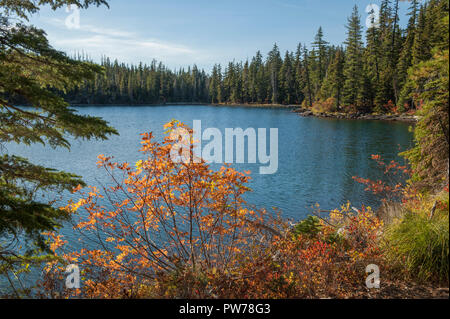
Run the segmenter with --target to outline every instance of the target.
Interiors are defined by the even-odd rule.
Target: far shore
[[[294,105],[272,104],[259,104],[237,103],[213,103],[191,102],[172,102],[170,103],[158,103],[154,104],[148,103],[139,104],[133,103],[128,103],[124,104],[118,103],[113,103],[103,104],[99,103],[93,104],[82,104],[74,103],[71,105],[80,107],[95,106],[106,106],[104,107],[111,106],[173,106],[186,105],[193,106],[191,105],[214,106],[239,106],[244,107],[267,108],[279,108],[294,109],[300,107],[299,105]]]
[[[350,113],[336,112],[332,113],[318,112],[313,112],[312,110],[300,107],[299,107],[293,111],[297,113],[301,116],[306,117],[330,118],[332,119],[358,120],[367,120],[390,121],[394,121],[411,123],[415,123],[418,121],[419,117],[415,115],[403,114],[385,114],[365,113],[361,112],[357,113]]]
[[[137,104],[129,103],[123,104],[117,103],[111,104],[73,104],[73,106],[82,107],[96,106],[109,107],[118,106],[122,107],[131,106],[179,106],[184,105],[193,106],[197,105],[208,106],[240,107],[259,108],[275,108],[292,109],[292,111],[304,117],[313,117],[335,119],[358,120],[368,120],[389,121],[393,121],[413,123],[417,122],[418,118],[417,116],[405,114],[390,114],[358,113],[346,113],[340,112],[328,113],[322,112],[318,113],[310,110],[299,105],[292,104],[288,105],[280,104],[260,104],[238,103],[213,103],[191,102],[173,102],[169,103],[162,103],[152,104],[148,103],[142,104]]]

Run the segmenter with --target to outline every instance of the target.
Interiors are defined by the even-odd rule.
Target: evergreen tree
[[[398,73],[399,85],[402,89],[399,99],[399,103],[400,110],[410,109],[412,106],[412,101],[409,97],[411,92],[405,84],[408,74],[408,69],[412,66],[413,54],[413,47],[415,39],[417,18],[418,8],[418,0],[411,0],[410,12],[407,14],[410,16],[406,32],[406,38],[404,42],[399,60],[398,68]]]
[[[242,102],[244,103],[248,103],[251,101],[250,96],[250,77],[249,64],[248,60],[247,60],[244,65],[242,72]]]
[[[394,105],[398,98],[398,93],[399,89],[397,83],[396,67],[401,46],[401,35],[398,29],[398,1],[395,1],[394,9],[390,7],[390,0],[383,0],[380,12],[380,28],[379,32],[380,36],[380,67],[379,80],[376,87],[375,105],[377,112],[382,112],[391,111],[387,108],[390,104]]]
[[[412,51],[412,64],[416,65],[417,64],[430,58],[431,58],[431,54],[429,36],[426,31],[426,24],[427,26],[426,17],[426,6],[421,6],[418,17],[418,21],[416,29],[415,34]]]
[[[68,137],[88,139],[104,139],[117,132],[100,118],[78,115],[65,100],[56,94],[56,90],[66,90],[82,83],[85,79],[94,80],[94,75],[102,71],[101,67],[69,58],[63,53],[52,48],[49,44],[44,31],[26,24],[31,15],[40,11],[35,1],[27,0],[0,1],[0,80],[0,145],[11,142],[21,143],[27,145],[39,143],[53,147],[61,147],[70,148]],[[21,252],[6,250],[3,240],[0,244],[0,272],[7,275],[18,266],[40,260],[31,254],[35,249],[46,250],[42,232],[53,231],[69,218],[68,213],[53,207],[50,203],[38,200],[37,193],[70,191],[78,185],[83,184],[78,176],[33,164],[26,159],[7,153],[0,156],[0,236],[6,240],[24,236],[27,240],[25,246],[29,249],[24,256],[19,256]],[[39,5],[49,4],[53,10],[75,2],[67,0],[40,0]],[[90,5],[107,4],[101,0],[85,0],[77,4],[86,8]],[[17,101],[30,107],[19,107]]]
[[[299,43],[296,50],[294,67],[295,73],[295,81],[294,85],[295,91],[295,102],[296,104],[300,104],[302,103],[304,99],[304,94],[305,84],[302,74],[303,76],[302,55],[302,47],[300,43]]]
[[[445,17],[435,22],[435,27],[442,35],[442,42],[436,43],[432,51],[433,57],[412,67],[409,73],[410,80],[414,87],[414,94],[421,102],[419,114],[421,117],[414,131],[416,146],[404,154],[411,164],[414,172],[413,180],[419,185],[428,190],[448,184],[449,178],[449,100],[449,48],[448,27],[449,23],[448,8],[448,1],[445,1],[442,13]]]
[[[219,84],[220,86],[218,74],[218,69],[217,65],[214,65],[212,73],[211,78],[209,85],[209,94],[211,101],[211,103],[218,103],[218,98]]]
[[[366,39],[367,46],[366,46],[363,57],[364,65],[365,86],[364,88],[368,103],[372,108],[375,103],[375,95],[378,86],[380,82],[380,62],[381,58],[380,45],[380,35],[379,28],[375,25],[375,21],[372,21],[372,26],[367,30]]]
[[[328,42],[325,41],[324,38],[322,27],[320,27],[315,37],[315,40],[312,45],[315,50],[315,56],[313,57],[316,62],[317,60],[317,77],[319,85],[321,84],[323,79],[325,76],[327,61],[326,62],[327,57],[326,54]]]
[[[338,49],[329,67],[321,89],[320,96],[321,100],[325,100],[330,97],[334,99],[334,107],[337,111],[340,109],[342,100],[342,93],[345,81],[344,72],[345,57],[342,49]]]
[[[313,102],[313,95],[311,82],[310,71],[309,73],[310,67],[310,60],[308,55],[308,51],[306,47],[307,46],[304,46],[303,51],[303,64],[304,66],[302,75],[303,81],[306,85],[304,87],[304,94],[307,98],[307,102],[309,107],[311,107]]]
[[[286,104],[291,104],[295,102],[295,76],[292,62],[293,58],[290,53],[286,51],[282,67],[281,67],[279,76],[280,80],[280,102]]]
[[[360,19],[357,6],[355,6],[352,14],[348,21],[347,29],[346,52],[346,59],[343,74],[344,72],[345,80],[343,91],[343,102],[347,105],[357,107],[361,106],[363,77],[362,49],[363,45],[362,40]]]
[[[279,73],[282,65],[282,61],[279,50],[277,44],[274,44],[273,49],[269,52],[267,61],[267,65],[270,76],[270,82],[272,94],[271,101],[274,105],[279,103],[279,85],[280,87],[279,78]]]

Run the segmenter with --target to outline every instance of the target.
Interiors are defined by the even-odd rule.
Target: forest
[[[282,55],[276,43],[266,57],[259,51],[249,62],[230,62],[225,67],[217,63],[209,74],[196,66],[174,70],[167,69],[162,62],[153,61],[149,64],[128,65],[103,57],[101,63],[106,71],[70,91],[64,96],[73,104],[149,104],[172,103],[276,104],[314,106],[324,111],[362,112],[402,112],[418,108],[419,101],[414,100],[413,84],[408,79],[408,68],[430,59],[432,48],[443,41],[444,34],[437,23],[448,12],[447,1],[432,0],[423,4],[417,0],[411,1],[406,28],[401,29],[399,18],[399,1],[383,0],[380,8],[379,21],[373,21],[363,40],[363,28],[357,6],[347,21],[347,41],[340,46],[330,45],[322,28],[318,29],[314,42],[309,45],[299,43],[295,51],[287,51]],[[82,60],[89,59],[80,53],[76,58]]]

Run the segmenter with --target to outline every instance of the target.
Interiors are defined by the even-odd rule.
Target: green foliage
[[[328,70],[321,89],[320,95],[320,99],[323,100],[331,98],[334,99],[334,105],[333,105],[336,109],[340,108],[342,100],[342,95],[344,83],[343,84],[344,74],[344,66],[345,62],[343,50],[338,49],[333,59],[328,68]]]
[[[18,237],[21,231],[24,231],[27,236],[36,242],[41,249],[45,249],[45,244],[42,238],[41,233],[45,231],[53,230],[60,226],[60,222],[68,219],[68,214],[51,206],[51,200],[47,203],[38,202],[36,199],[38,192],[54,192],[58,193],[65,190],[69,191],[79,185],[84,185],[78,176],[63,172],[58,172],[54,170],[40,166],[32,164],[25,159],[16,156],[2,155],[0,159],[0,235]]]
[[[428,190],[435,187],[439,187],[448,182],[449,140],[449,93],[448,89],[449,85],[449,51],[448,32],[447,38],[438,43],[433,51],[433,58],[429,60],[420,63],[409,70],[409,85],[415,89],[411,95],[416,101],[420,101],[421,108],[418,113],[421,117],[414,131],[416,146],[403,154],[408,159],[412,166],[414,174],[413,179],[417,185],[424,189]],[[442,18],[438,26],[443,31],[448,29],[448,11],[446,17]]]
[[[36,1],[0,0],[0,90],[0,151],[4,154],[4,144],[12,142],[26,144],[39,143],[53,147],[70,147],[67,137],[87,139],[105,139],[116,131],[100,118],[78,115],[57,92],[73,89],[87,79],[94,79],[94,75],[102,71],[102,67],[86,62],[73,60],[64,53],[53,49],[49,44],[44,31],[24,23],[31,15],[38,12],[40,5],[49,4],[53,10],[72,3],[84,8],[90,5],[106,4],[104,0],[44,0]],[[25,159],[10,154],[0,155],[0,235],[3,240],[10,240],[10,243],[1,243],[0,252],[0,274],[6,274],[22,262],[29,263],[36,261],[36,249],[43,252],[47,248],[41,232],[56,230],[68,217],[67,213],[53,207],[53,200],[37,199],[49,191],[58,193],[71,190],[82,182],[78,176],[32,164]],[[25,254],[13,244],[19,240],[28,247]]]
[[[449,230],[448,203],[447,206],[447,212],[438,212],[431,221],[426,214],[408,213],[401,221],[390,226],[386,233],[387,244],[386,248],[388,260],[395,264],[407,269],[410,275],[421,280],[436,280],[448,283],[449,267]]]
[[[344,71],[343,72],[345,76],[343,102],[347,105],[357,107],[361,106],[362,102],[362,92],[363,70],[363,62],[362,58],[363,50],[363,45],[361,37],[362,28],[360,23],[360,19],[357,6],[355,6],[352,14],[348,21],[347,29],[348,29],[347,33],[348,37],[346,43],[347,48]]]
[[[297,224],[296,224],[292,230],[292,232],[295,236],[304,235],[312,237],[316,236],[321,230],[321,226],[319,217],[313,216],[308,216],[308,217]]]

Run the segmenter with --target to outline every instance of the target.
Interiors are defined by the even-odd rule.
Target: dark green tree
[[[334,58],[329,66],[324,82],[321,88],[320,97],[321,101],[331,97],[335,99],[335,106],[336,110],[340,110],[342,99],[342,93],[345,81],[344,70],[345,59],[344,54],[342,49],[338,49],[335,54]]]
[[[345,81],[343,91],[343,103],[356,107],[361,106],[363,79],[363,61],[362,57],[363,49],[361,25],[357,6],[355,6],[352,14],[348,21],[347,29],[346,52],[346,58],[344,70]]]
[[[286,51],[282,67],[281,67],[279,76],[280,80],[280,102],[286,104],[290,104],[294,103],[295,99],[295,73],[293,67],[293,58],[290,53]]]
[[[311,107],[313,103],[313,96],[311,80],[310,71],[310,60],[307,48],[304,45],[303,50],[303,66],[304,66],[302,74],[303,82],[305,83],[304,90],[304,95],[306,96],[306,100],[309,107]]]
[[[403,44],[402,50],[401,52],[397,69],[398,73],[399,87],[403,88],[400,93],[399,100],[398,104],[401,111],[411,108],[413,103],[410,97],[410,91],[405,84],[408,76],[408,69],[412,66],[413,54],[413,47],[415,39],[417,18],[418,10],[418,0],[411,0],[410,12],[407,14],[410,16],[406,32],[406,38]]]
[[[107,4],[102,0],[71,1],[67,0],[42,0],[38,1],[22,0],[0,0],[0,33],[0,146],[3,153],[0,157],[0,236],[7,240],[28,239],[21,244],[27,247],[25,254],[14,246],[0,246],[0,272],[6,276],[16,265],[33,261],[31,252],[38,248],[44,251],[46,247],[42,232],[55,230],[62,222],[68,218],[67,214],[52,206],[51,202],[40,201],[37,195],[53,191],[57,192],[70,191],[79,184],[83,184],[79,177],[69,173],[57,171],[34,164],[25,159],[5,153],[4,144],[13,142],[27,144],[39,143],[53,147],[70,147],[68,137],[87,139],[104,139],[117,132],[100,118],[79,115],[56,92],[69,90],[86,79],[94,80],[95,74],[102,71],[102,67],[72,59],[49,46],[45,32],[26,23],[30,16],[39,11],[39,5],[49,4],[53,10],[71,3],[86,9],[89,5]],[[26,107],[17,106],[19,102]]]
[[[448,1],[445,1],[447,5],[441,14],[445,14],[444,18],[436,22],[436,28],[442,35],[442,42],[436,43],[432,51],[433,57],[412,67],[409,72],[410,80],[414,87],[413,93],[417,101],[421,101],[419,113],[421,117],[414,130],[416,144],[413,149],[404,153],[411,164],[414,172],[413,181],[422,188],[428,190],[448,184],[449,180],[449,78],[449,48],[448,27],[449,23],[448,8]]]
[[[270,75],[271,96],[271,100],[273,104],[277,104],[280,102],[279,99],[280,84],[279,77],[279,73],[282,65],[282,61],[279,50],[277,44],[274,44],[273,48],[268,54],[267,63],[268,71]]]
[[[321,83],[325,76],[327,64],[327,48],[328,42],[325,41],[323,32],[322,27],[319,27],[318,31],[315,37],[315,41],[312,43],[314,50],[315,54],[313,58],[317,63],[317,79],[320,86]]]

